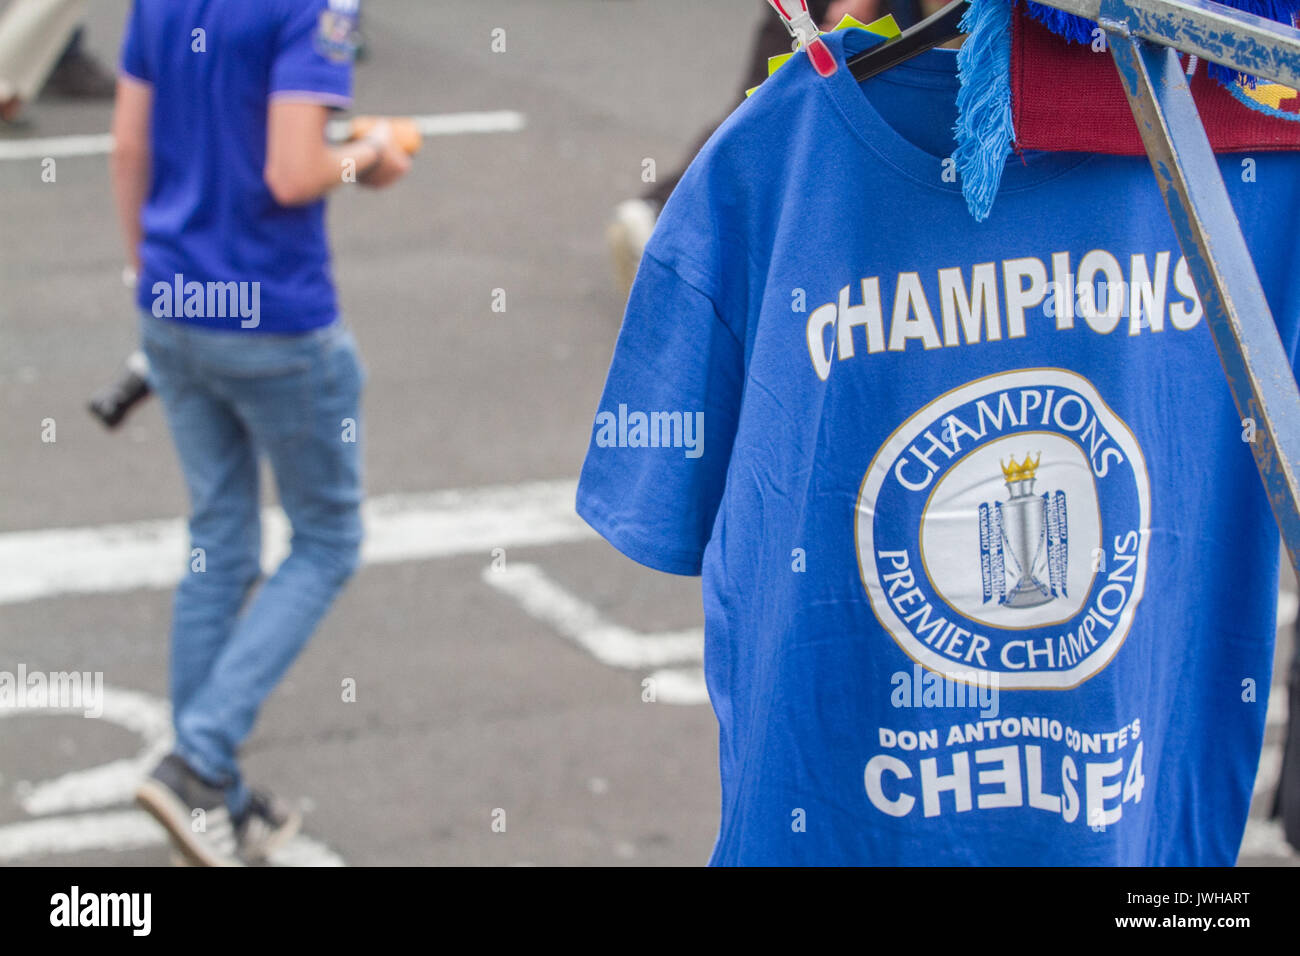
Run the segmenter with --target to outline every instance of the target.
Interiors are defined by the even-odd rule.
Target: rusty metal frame
[[[1291,364],[1282,343],[1178,57],[1180,51],[1294,88],[1300,88],[1300,31],[1206,0],[1036,0],[1045,5],[1094,20],[1103,29],[1181,247],[1197,289],[1239,415],[1256,423],[1252,451],[1293,567],[1300,573],[1300,393]]]

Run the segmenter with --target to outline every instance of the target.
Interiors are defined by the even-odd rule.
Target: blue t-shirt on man
[[[713,864],[1092,865],[1233,864],[1242,840],[1265,726],[1278,584],[1277,533],[1189,273],[1146,158],[1028,152],[1010,157],[990,219],[974,222],[950,169],[956,54],[939,48],[858,85],[843,59],[873,41],[850,30],[826,38],[841,68],[825,80],[797,55],[731,116],[700,154],[665,207],[635,281],[578,489],[578,512],[631,558],[666,572],[703,575],[706,681],[720,727],[721,821]],[[1255,177],[1243,182],[1240,155],[1219,159],[1286,351],[1294,358],[1300,333],[1300,155],[1255,152]]]
[[[138,305],[152,314],[215,329],[243,329],[267,333],[296,333],[327,325],[338,317],[322,200],[292,209],[277,204],[264,181],[268,105],[279,98],[343,107],[350,106],[357,0],[135,0],[126,31],[121,58],[121,71],[153,86],[151,189],[141,213],[143,235]]]

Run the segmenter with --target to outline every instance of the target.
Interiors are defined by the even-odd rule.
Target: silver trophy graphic
[[[1034,494],[1041,451],[1035,459],[1027,455],[1021,464],[1012,456],[1010,464],[1000,462],[1009,497],[1007,501],[981,504],[979,509],[980,551],[984,604],[993,601],[1011,608],[1030,608],[1040,606],[1066,594],[1068,530],[1065,493],[1061,491]]]

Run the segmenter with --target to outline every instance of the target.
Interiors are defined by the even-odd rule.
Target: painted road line
[[[595,607],[572,594],[553,581],[539,567],[529,564],[508,564],[504,567],[487,567],[482,574],[483,580],[495,589],[513,598],[525,612],[564,636],[605,665],[622,669],[638,670],[649,667],[659,667],[643,682],[643,692],[652,687],[654,702],[689,706],[709,703],[703,670],[700,666],[664,667],[660,665],[687,662],[697,664],[703,658],[703,631],[697,628],[674,632],[642,633],[608,622]]]
[[[689,668],[659,669],[648,676],[648,680],[653,681],[656,702],[680,705],[692,705],[707,704],[709,700],[703,669],[699,667]]]
[[[514,598],[529,615],[547,624],[607,666],[629,669],[661,666],[674,663],[699,662],[703,657],[703,631],[698,628],[681,631],[643,634],[607,621],[594,606],[578,598],[554,582],[536,565],[515,563],[501,568],[487,567],[482,574],[483,580],[497,590]]]
[[[433,114],[411,117],[423,136],[481,134],[508,132],[520,132],[526,128],[526,117],[521,113],[514,111],[493,111],[489,112],[469,112],[449,114]]]
[[[112,811],[43,819],[18,823],[0,827],[0,862],[92,851],[106,850],[120,852],[168,845],[167,834],[151,816],[139,810],[122,809]],[[327,846],[300,833],[268,859],[272,866],[339,867],[346,865],[342,858]]]
[[[91,850],[125,851],[167,843],[165,832],[151,817],[141,811],[120,809],[132,801],[136,787],[157,761],[171,749],[172,738],[169,701],[149,694],[106,685],[102,689],[100,719],[130,731],[141,737],[141,747],[134,757],[112,760],[98,766],[67,772],[51,780],[34,783],[18,781],[12,789],[21,808],[36,819],[0,826],[0,862]],[[289,843],[270,861],[277,866],[343,866],[343,860],[326,845],[302,835]],[[0,705],[0,719],[11,721],[21,718],[81,716],[82,711],[51,707],[33,708]],[[10,724],[5,732],[22,731]]]
[[[113,760],[95,767],[68,772],[52,780],[34,784],[24,782],[15,786],[15,793],[22,808],[29,814],[37,816],[101,808],[130,802],[140,781],[170,749],[173,740],[169,702],[152,695],[105,685],[102,690],[100,719],[136,734],[143,742],[135,757]],[[69,711],[53,707],[33,708],[0,705],[0,719],[14,719],[20,717],[76,716],[82,720],[81,711]]]
[[[575,481],[551,481],[517,485],[372,498],[363,507],[367,536],[363,549],[364,564],[383,564],[480,553],[487,561],[493,549],[576,542],[596,538],[595,532],[574,512]],[[0,605],[79,593],[110,593],[142,588],[169,588],[177,582],[189,562],[188,539],[184,521],[172,518],[123,524],[0,534]],[[264,569],[273,569],[288,551],[288,525],[279,508],[264,511]]]
[[[165,831],[150,817],[138,810],[113,811],[27,821],[0,827],[0,862],[93,850],[127,851],[163,844],[166,840]]]
[[[56,159],[106,155],[112,150],[113,140],[109,133],[98,134],[0,140],[0,161]]]
[[[409,117],[422,135],[427,137],[519,132],[526,128],[526,117],[517,111],[502,110],[486,112],[467,112],[419,115]],[[327,135],[334,140],[344,140],[350,133],[351,119],[342,119],[327,124]]]
[[[0,161],[56,159],[106,155],[112,150],[113,140],[109,133],[0,140]],[[424,137],[518,132],[526,128],[526,117],[517,111],[493,111],[419,115],[410,117]],[[340,139],[347,135],[349,120],[339,120],[328,125],[330,138]]]

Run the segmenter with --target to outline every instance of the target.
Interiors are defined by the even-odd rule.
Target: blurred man
[[[657,182],[639,198],[626,200],[617,207],[607,233],[620,293],[626,298],[646,244],[662,209],[692,159],[717,128],[716,123],[704,131],[694,144],[681,167]],[[889,13],[894,15],[902,29],[918,20],[916,0],[808,0],[809,14],[827,31],[849,15],[867,24]],[[743,102],[746,91],[762,83],[768,75],[768,59],[790,51],[792,40],[784,23],[768,3],[762,5],[762,18],[755,36],[747,69],[735,103]]]
[[[192,502],[190,568],[174,595],[170,677],[176,745],[138,791],[138,801],[163,824],[190,863],[224,865],[263,858],[295,832],[299,816],[268,794],[251,791],[241,777],[237,756],[263,702],[289,668],[358,564],[361,539],[360,396],[364,375],[352,336],[339,318],[324,222],[324,195],[345,181],[383,188],[399,179],[410,166],[385,123],[360,142],[332,148],[324,140],[329,109],[350,104],[357,0],[225,0],[135,0],[124,42],[114,122],[113,183],[131,265],[138,269],[143,348],[169,423]],[[291,554],[245,607],[260,572],[259,457],[268,458],[293,532]]]
[[[114,89],[113,77],[82,46],[82,25],[88,0],[13,0],[0,15],[0,123],[11,123],[17,120],[25,104],[33,100],[46,87],[61,95],[76,98],[107,99],[112,97]]]

